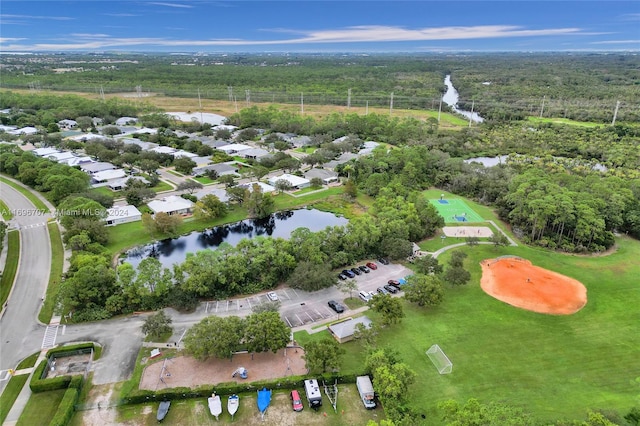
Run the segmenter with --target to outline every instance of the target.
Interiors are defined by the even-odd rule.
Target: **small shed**
[[[342,321],[333,324],[328,327],[328,330],[339,343],[344,343],[353,340],[353,335],[356,330],[356,324],[363,324],[366,328],[370,328],[372,324],[371,320],[365,316],[354,318],[348,318]]]

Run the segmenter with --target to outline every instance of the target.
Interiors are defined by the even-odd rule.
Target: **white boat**
[[[208,398],[208,404],[211,414],[216,417],[217,421],[219,416],[222,412],[222,406],[220,396],[213,393],[211,397]]]
[[[228,397],[228,410],[229,414],[233,417],[237,411],[239,407],[239,396],[234,394]]]

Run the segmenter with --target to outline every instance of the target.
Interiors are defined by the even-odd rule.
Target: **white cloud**
[[[0,37],[0,43],[13,42],[23,40],[25,40],[25,38],[12,38]]]
[[[193,8],[193,5],[175,3],[155,2],[150,2],[146,4],[153,5],[162,6],[176,8]]]
[[[539,37],[565,35],[591,35],[596,34],[584,32],[579,28],[554,28],[533,30],[517,26],[495,25],[491,26],[479,26],[437,27],[412,29],[390,26],[358,26],[327,30],[312,30],[308,31],[281,29],[268,30],[275,33],[293,35],[284,38],[260,40],[230,39],[187,40],[160,38],[115,38],[102,34],[70,34],[74,38],[68,42],[35,44],[30,46],[24,45],[2,46],[6,50],[34,50],[38,51],[49,50],[90,50],[137,46],[156,47],[177,47],[238,46],[254,46],[295,44],[342,43],[370,43],[393,42],[458,40],[527,37]]]
[[[31,19],[54,20],[64,21],[68,20],[73,20],[76,18],[61,16],[49,16],[27,15],[19,15],[9,14],[5,14],[1,16],[4,20],[5,18],[24,19]]]
[[[600,41],[592,42],[589,44],[634,44],[638,45],[639,48],[640,46],[640,39],[635,39],[637,40],[614,40]]]

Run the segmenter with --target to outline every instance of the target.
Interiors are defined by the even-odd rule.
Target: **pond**
[[[206,249],[214,249],[224,242],[234,246],[244,238],[252,238],[260,236],[278,237],[288,239],[294,229],[305,227],[314,232],[320,231],[330,226],[342,226],[347,224],[348,220],[330,213],[312,209],[299,209],[301,210],[284,211],[275,213],[264,219],[249,219],[234,223],[216,227],[199,232],[195,232],[176,238],[163,240],[127,251],[121,261],[131,263],[135,268],[145,258],[151,256],[156,257],[164,266],[169,268],[174,264],[182,263],[186,258],[187,253],[192,253]]]
[[[495,157],[477,157],[464,160],[465,163],[470,163],[474,162],[482,164],[485,167],[491,167],[495,166],[499,164],[504,164],[508,156],[506,155],[503,155]]]

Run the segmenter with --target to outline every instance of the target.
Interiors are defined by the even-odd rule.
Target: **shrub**
[[[75,404],[78,402],[79,390],[71,386],[65,393],[53,418],[49,424],[49,426],[66,426],[71,419],[75,410]]]

